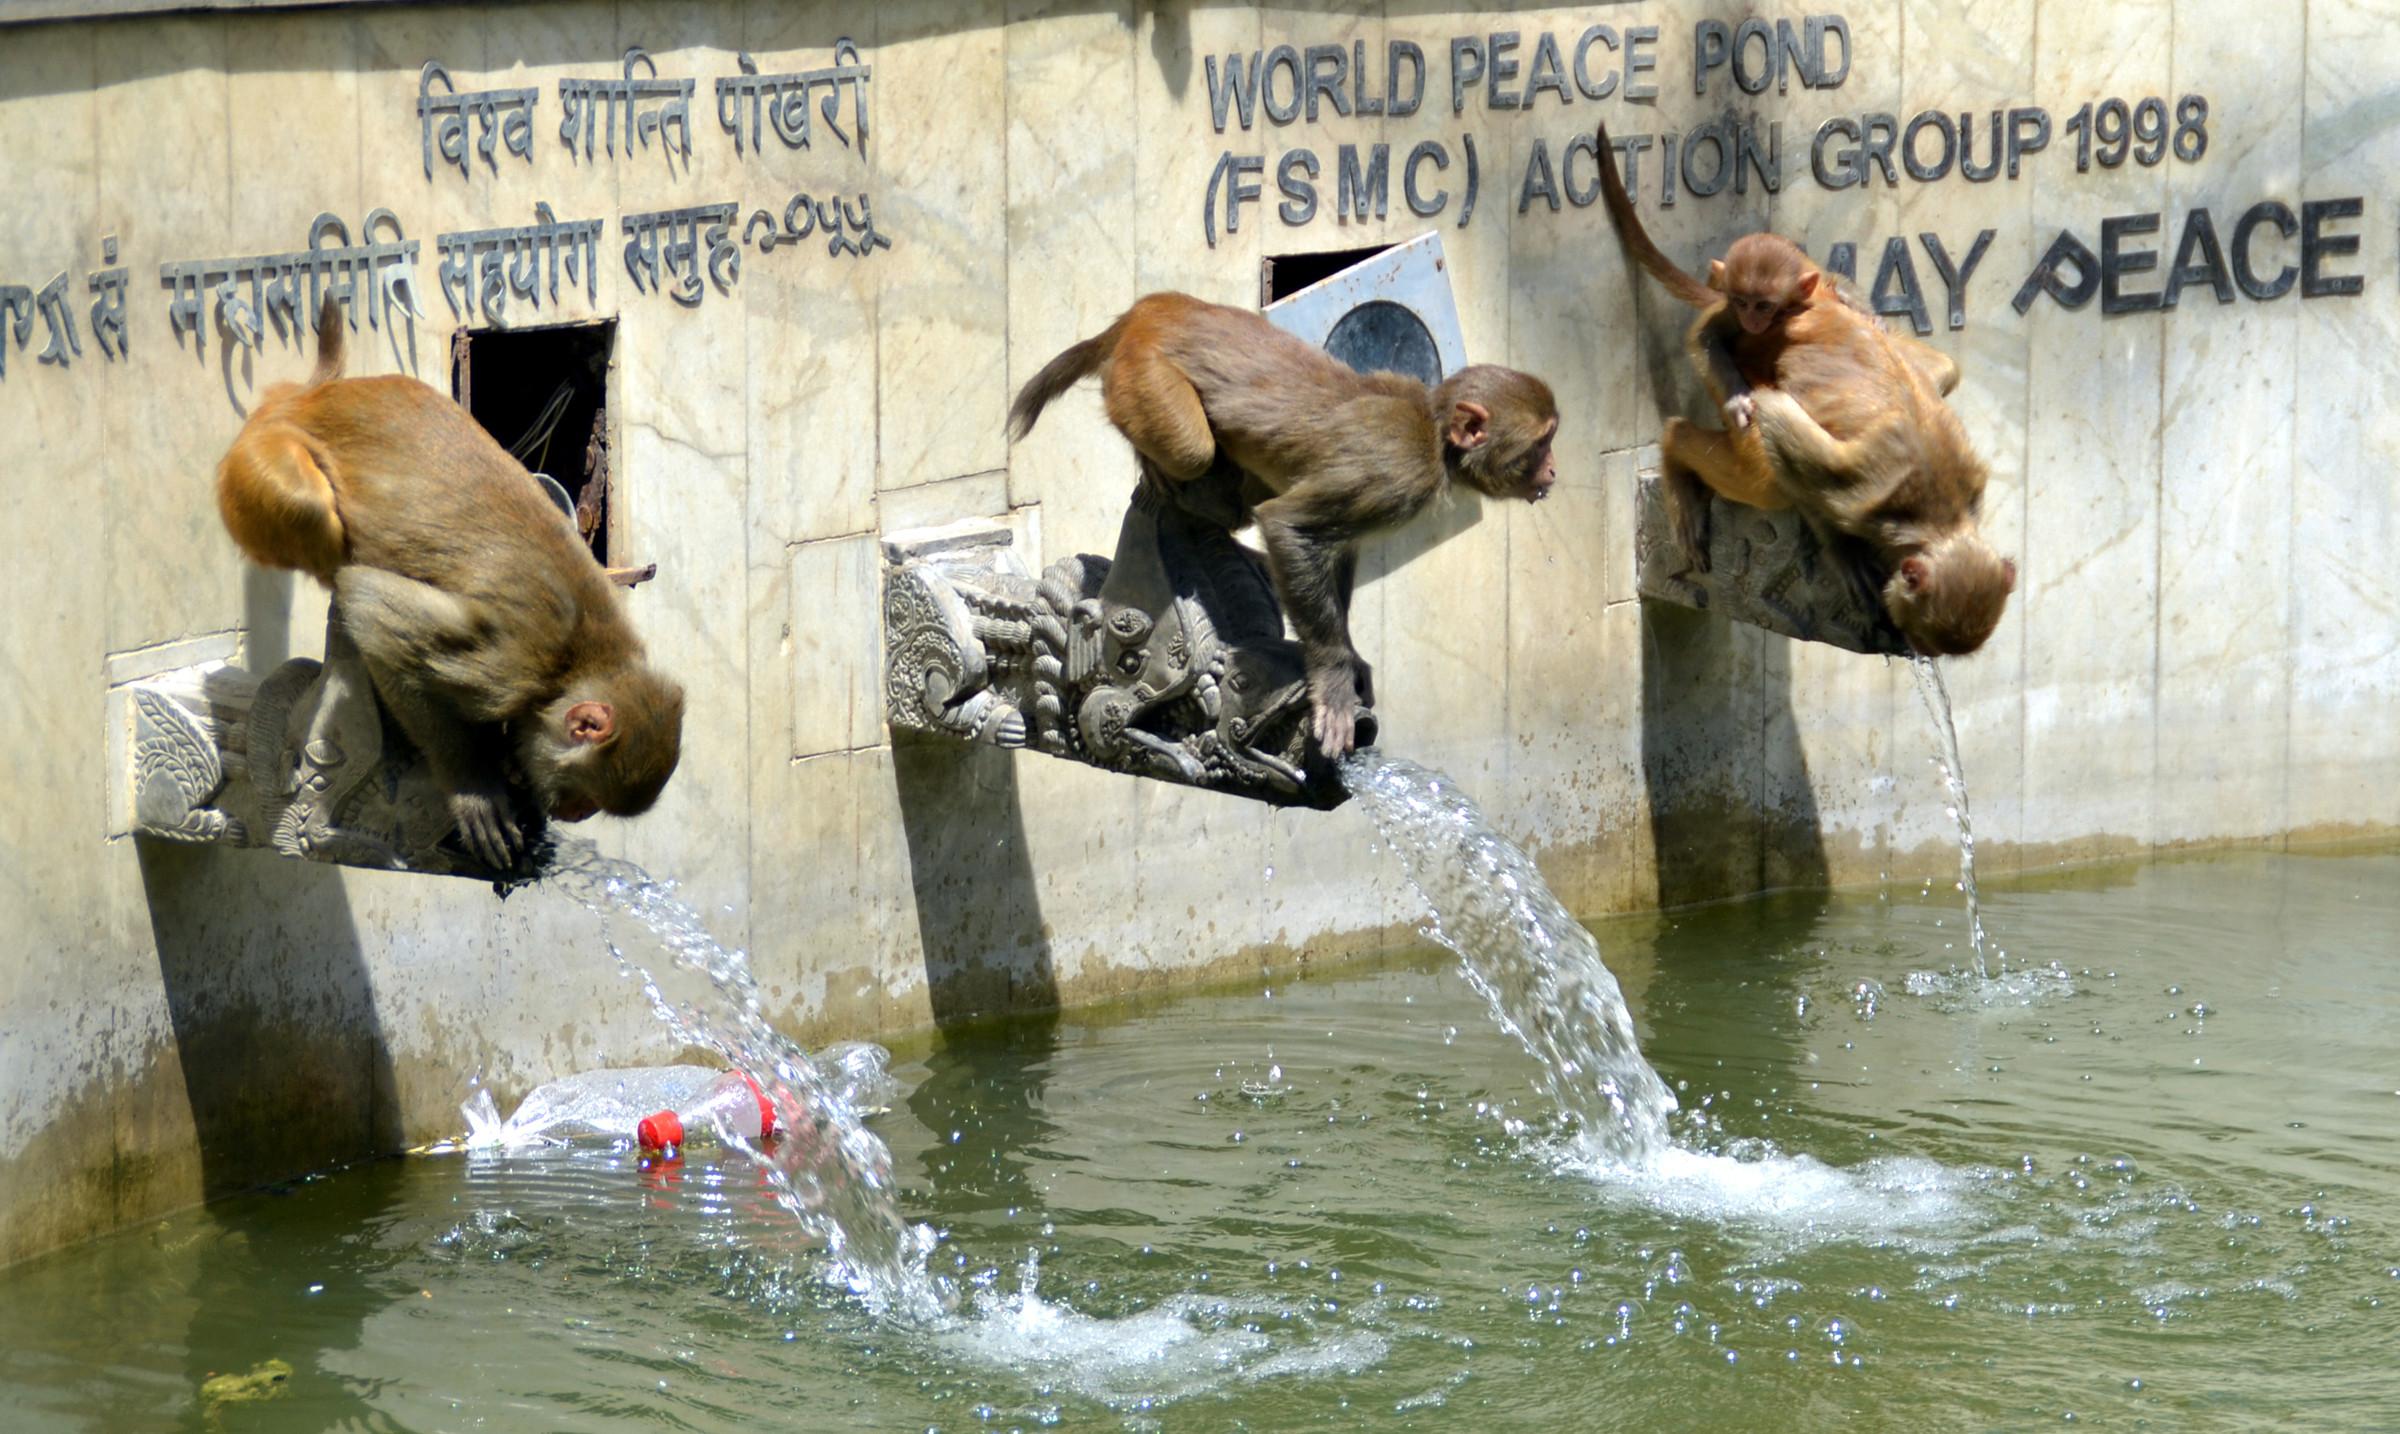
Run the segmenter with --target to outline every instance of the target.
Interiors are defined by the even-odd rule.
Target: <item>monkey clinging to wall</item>
[[[1737,239],[1703,284],[1666,259],[1647,236],[1612,161],[1599,169],[1607,208],[1638,262],[1678,297],[1702,309],[1687,338],[1692,358],[1727,419],[1728,431],[1709,430],[1670,416],[1661,432],[1662,479],[1677,537],[1696,563],[1705,565],[1708,491],[1759,508],[1797,507],[1817,528],[1858,541],[1866,551],[1864,579],[1914,648],[1930,656],[1966,654],[1980,648],[1998,624],[2015,583],[2015,564],[1995,553],[1978,531],[1987,471],[1945,398],[1959,375],[1951,359],[1912,339],[1889,334],[1787,239],[1764,233]],[[1603,125],[1597,138],[1603,157],[1612,154]]]
[[[1012,438],[1029,433],[1046,405],[1086,375],[1101,375],[1107,415],[1138,451],[1144,482],[1171,492],[1208,474],[1222,456],[1273,493],[1250,510],[1259,528],[1277,591],[1303,649],[1318,744],[1335,759],[1353,747],[1358,707],[1373,702],[1371,670],[1352,645],[1347,622],[1360,539],[1411,519],[1456,479],[1489,496],[1539,501],[1555,481],[1551,446],[1559,425],[1552,392],[1539,378],[1486,364],[1466,368],[1430,390],[1416,379],[1389,373],[1362,374],[1252,313],[1173,293],[1145,296],[1103,332],[1062,352],[1022,388],[1011,411]]]
[[[471,853],[496,868],[508,868],[525,843],[507,787],[513,770],[549,817],[576,822],[598,811],[635,816],[652,806],[679,761],[683,690],[648,667],[619,595],[574,528],[524,469],[450,399],[410,377],[342,379],[342,313],[329,298],[318,320],[319,360],[308,384],[271,387],[218,467],[218,506],[234,542],[256,563],[308,572],[330,588],[385,707],[426,757]]]

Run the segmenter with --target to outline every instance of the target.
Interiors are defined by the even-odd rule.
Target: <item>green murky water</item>
[[[2023,1429],[2063,1424],[2168,1430],[2400,1428],[2400,857],[2237,855],[1986,892],[1985,922],[2018,974],[1989,984],[1950,973],[1965,951],[1954,890],[1762,901],[1598,928],[1639,1016],[1644,1048],[1682,1100],[1677,1149],[1639,1173],[1611,1169],[1555,1139],[1531,1094],[1531,1063],[1436,951],[1406,963],[963,1033],[895,1069],[910,1091],[876,1126],[895,1147],[907,1215],[946,1232],[932,1268],[958,1284],[959,1314],[928,1326],[878,1322],[812,1277],[810,1256],[746,1166],[693,1163],[646,1172],[615,1151],[396,1160],[196,1212],[0,1273],[0,1428],[12,1431],[1339,1429]],[[277,1359],[293,1374],[198,1398],[203,1381]]]

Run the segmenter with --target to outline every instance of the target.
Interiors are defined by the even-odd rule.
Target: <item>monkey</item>
[[[1249,312],[1173,292],[1142,297],[1101,334],[1067,348],[1024,385],[1011,408],[1011,441],[1023,439],[1049,403],[1086,376],[1100,375],[1107,416],[1137,451],[1144,482],[1172,498],[1186,485],[1228,486],[1228,463],[1240,479],[1234,526],[1256,521],[1276,590],[1301,644],[1317,743],[1330,759],[1353,748],[1358,706],[1373,702],[1372,671],[1353,646],[1348,623],[1359,541],[1415,516],[1457,481],[1491,497],[1540,501],[1556,481],[1552,446],[1559,424],[1553,392],[1538,377],[1491,365],[1468,366],[1431,389],[1417,379],[1387,372],[1364,374]]]
[[[1670,416],[1661,431],[1662,479],[1676,536],[1695,565],[1706,569],[1708,491],[1760,509],[1796,508],[1840,552],[1859,553],[1854,572],[1916,651],[1931,656],[1971,654],[1996,628],[2016,580],[2015,563],[1994,552],[1978,530],[1988,472],[1945,399],[1958,380],[1957,364],[1929,346],[1886,332],[1876,316],[1788,240],[1765,232],[1737,239],[1703,284],[1671,263],[1647,236],[1612,162],[1599,166],[1607,208],[1635,259],[1675,295],[1702,308],[1686,339],[1692,358],[1729,425],[1719,432]],[[1604,125],[1597,136],[1602,155],[1610,154]]]
[[[505,871],[526,844],[507,785],[512,771],[523,779],[546,816],[573,823],[600,811],[631,817],[650,809],[679,762],[684,691],[652,669],[609,576],[531,475],[449,398],[409,376],[343,379],[342,311],[329,297],[317,322],[319,358],[308,382],[270,387],[218,466],[215,485],[221,515],[238,548],[259,565],[303,571],[328,587],[386,709],[425,756],[472,856]]]

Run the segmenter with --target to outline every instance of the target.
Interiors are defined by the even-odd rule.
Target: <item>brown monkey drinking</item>
[[[1353,647],[1347,621],[1360,539],[1412,519],[1456,479],[1489,496],[1539,501],[1555,480],[1551,447],[1558,425],[1554,397],[1539,378],[1487,364],[1465,368],[1436,387],[1393,373],[1362,374],[1252,313],[1173,293],[1145,296],[1101,334],[1064,350],[1021,389],[1011,410],[1012,438],[1023,438],[1049,403],[1086,375],[1101,375],[1107,416],[1138,451],[1144,480],[1171,494],[1230,463],[1270,496],[1225,517],[1233,525],[1255,518],[1279,596],[1302,646],[1318,744],[1330,758],[1353,747],[1358,706],[1372,701],[1372,671]]]
[[[1864,545],[1863,577],[1912,646],[1929,655],[1959,655],[1979,649],[1998,624],[2015,581],[2015,564],[1993,552],[1977,526],[1988,473],[1944,397],[1957,383],[1958,368],[1947,356],[1910,338],[1891,334],[1789,241],[1765,232],[1737,239],[1704,283],[1678,269],[1648,238],[1612,162],[1599,167],[1607,207],[1635,259],[1674,294],[1702,310],[1686,338],[1695,365],[1726,416],[1728,431],[1711,430],[1671,416],[1661,430],[1662,478],[1677,536],[1695,563],[1705,566],[1708,491],[1759,508],[1797,507],[1815,526]],[[1604,125],[1597,138],[1602,156],[1611,154]]]
[[[599,811],[633,816],[649,809],[678,764],[683,690],[648,667],[616,587],[536,481],[454,402],[410,377],[342,379],[342,320],[330,299],[318,320],[319,360],[308,384],[271,387],[218,467],[218,506],[234,542],[256,563],[305,571],[330,587],[384,706],[426,757],[470,852],[495,868],[508,869],[525,843],[507,787],[513,769],[548,816],[575,822]]]

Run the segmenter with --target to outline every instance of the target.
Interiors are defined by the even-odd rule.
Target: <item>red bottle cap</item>
[[[761,1138],[771,1137],[776,1134],[776,1113],[774,1105],[755,1079],[744,1071],[743,1078],[758,1102],[760,1113]]]
[[[672,1111],[662,1111],[639,1121],[637,1128],[637,1139],[642,1149],[657,1150],[682,1144],[684,1136],[684,1128],[678,1116]]]

